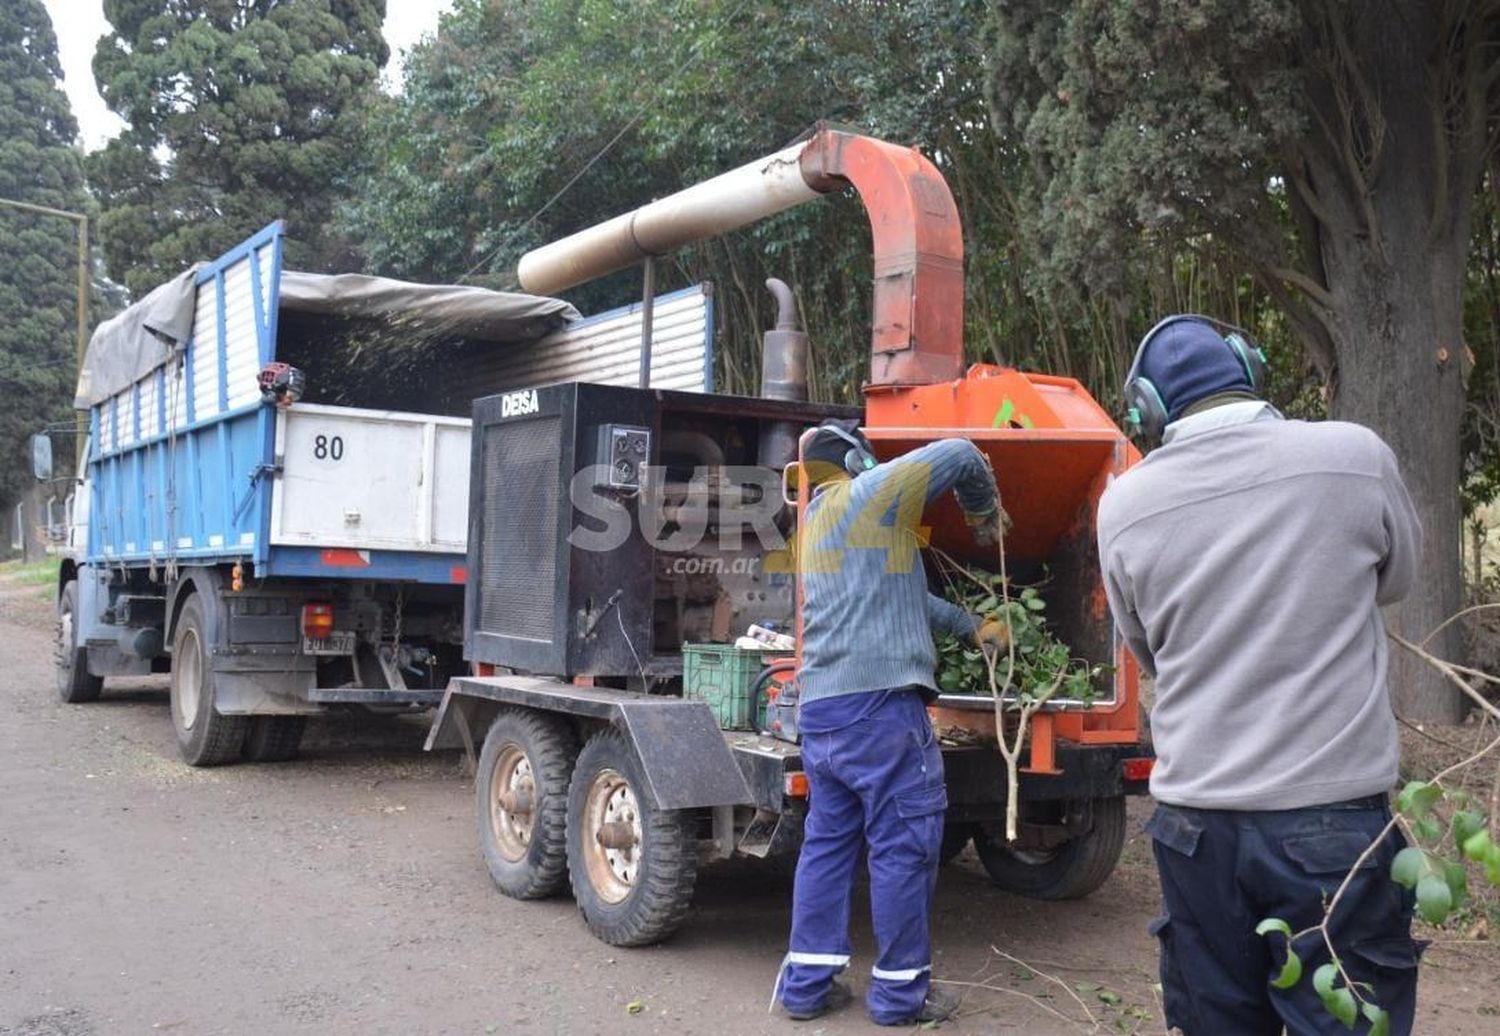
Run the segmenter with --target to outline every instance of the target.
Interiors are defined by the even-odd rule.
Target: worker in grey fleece
[[[953,489],[979,542],[996,542],[1002,518],[994,478],[982,453],[965,439],[942,440],[880,465],[853,424],[824,423],[803,445],[804,469],[816,490],[799,533],[799,571],[803,589],[803,655],[798,677],[802,763],[809,780],[809,806],[794,890],[790,947],[776,985],[776,997],[792,1019],[814,1019],[847,1002],[851,991],[833,978],[851,961],[847,927],[860,849],[868,848],[871,905],[877,949],[866,1001],[872,1020],[889,1026],[940,1022],[956,1007],[957,998],[930,986],[931,954],[927,915],[936,878],[946,799],[942,758],[924,705],[936,695],[934,629],[991,642],[1002,636],[1000,623],[978,620],[929,593],[920,551],[919,528],[926,505]]]
[[[1157,687],[1150,722],[1157,758],[1150,786],[1160,805],[1149,824],[1166,907],[1156,923],[1168,1022],[1190,1036],[1230,1033],[1344,1033],[1306,980],[1284,991],[1269,986],[1285,959],[1285,940],[1256,936],[1254,928],[1264,917],[1281,917],[1296,931],[1319,922],[1326,897],[1390,819],[1387,794],[1397,780],[1398,740],[1387,688],[1387,644],[1379,607],[1404,598],[1414,579],[1420,529],[1393,454],[1374,432],[1352,423],[1288,421],[1260,397],[1265,360],[1243,332],[1196,316],[1164,320],[1141,341],[1125,390],[1138,425],[1161,438],[1161,446],[1110,485],[1100,501],[1097,528],[1101,564],[1115,625]],[[1411,1030],[1417,949],[1410,937],[1411,899],[1385,877],[1402,840],[1391,834],[1345,893],[1332,929],[1348,972],[1374,985],[1374,1000],[1390,1013],[1392,1034]],[[1328,958],[1320,938],[1306,938],[1295,946],[1308,976]]]

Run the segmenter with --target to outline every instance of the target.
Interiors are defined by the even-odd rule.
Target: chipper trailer
[[[791,294],[776,284],[783,316],[766,336],[762,398],[564,384],[475,403],[464,648],[476,674],[451,680],[429,736],[428,748],[463,748],[476,767],[476,813],[483,856],[498,887],[513,898],[536,898],[571,889],[592,932],[608,943],[636,946],[668,936],[687,911],[699,863],[735,856],[786,857],[796,852],[808,796],[795,736],[795,646],[769,662],[739,708],[704,690],[703,645],[733,641],[751,625],[796,630],[799,602],[793,533],[807,497],[789,491],[801,433],[830,416],[859,416],[861,411],[806,402],[806,337],[793,328]],[[1006,543],[1011,576],[1041,586],[1054,631],[1101,673],[1088,700],[1054,701],[1033,717],[1020,788],[1020,836],[1007,845],[1003,835],[1007,783],[988,694],[944,695],[932,709],[938,729],[969,732],[943,748],[948,786],[947,853],[972,841],[996,884],[1040,899],[1079,897],[1100,886],[1116,864],[1125,833],[1124,795],[1143,792],[1151,760],[1140,740],[1136,664],[1114,633],[1102,588],[1092,526],[1100,493],[1136,456],[1103,409],[1073,380],[963,362],[963,241],[955,205],[939,171],[915,150],[824,127],[802,143],[527,254],[518,268],[525,289],[549,294],[829,193],[853,188],[869,213],[875,255],[871,377],[864,390],[863,429],[880,455],[890,458],[942,437],[968,437],[990,458],[1013,526]],[[966,562],[983,564],[952,501],[942,501],[924,515],[932,546]]]

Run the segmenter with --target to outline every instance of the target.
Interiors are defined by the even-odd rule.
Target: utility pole
[[[0,204],[31,212],[69,219],[78,224],[77,282],[76,371],[81,374],[87,343],[88,263],[88,218],[86,214],[44,206],[0,197]],[[81,461],[84,432],[84,418],[80,413],[77,423],[78,430],[75,462]]]

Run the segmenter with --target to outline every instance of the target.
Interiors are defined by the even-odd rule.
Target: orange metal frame
[[[897,456],[933,440],[955,436],[969,439],[990,458],[1006,509],[1015,523],[1006,546],[1017,557],[1045,559],[1065,536],[1092,535],[1098,501],[1108,480],[1138,460],[1140,455],[1077,380],[979,364],[963,371],[963,238],[955,205],[940,172],[915,149],[825,128],[816,133],[800,160],[806,180],[823,191],[847,184],[854,186],[869,213],[875,252],[871,382],[865,387],[866,434],[882,456]],[[1040,712],[1032,718],[1029,771],[1056,772],[1056,740],[1085,744],[1133,744],[1139,740],[1139,669],[1123,643],[1116,643],[1113,702],[1088,708]],[[925,515],[934,544],[959,557],[978,558],[953,503],[943,500]],[[937,708],[937,721],[995,735],[994,715]],[[1088,602],[1096,618],[1107,621],[1107,603],[1101,582]],[[809,498],[805,481],[799,479],[798,504],[799,527]],[[799,577],[796,616],[799,666],[802,635],[801,588]]]

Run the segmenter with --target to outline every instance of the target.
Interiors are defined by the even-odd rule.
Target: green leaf
[[[1334,983],[1339,977],[1338,968],[1334,962],[1324,964],[1315,970],[1313,977],[1313,986],[1319,997],[1326,1002],[1328,998],[1333,991]]]
[[[1390,873],[1392,881],[1408,889],[1414,888],[1422,875],[1427,870],[1426,855],[1422,849],[1409,846],[1399,851],[1392,863]]]
[[[1045,610],[1047,604],[1043,600],[1037,597],[1033,597],[1025,600],[1026,607],[1032,611],[1037,612]]]
[[[1085,994],[1096,992],[1102,988],[1099,984],[1085,981],[1081,981],[1074,984],[1075,991]]]
[[[1290,939],[1292,931],[1288,923],[1281,918],[1271,917],[1261,921],[1254,930],[1256,934],[1263,936],[1272,932],[1277,932]]]
[[[1467,901],[1467,873],[1464,864],[1460,861],[1445,861],[1444,872],[1444,878],[1451,892],[1453,909],[1461,909]]]
[[[1373,1003],[1365,1002],[1362,1006],[1361,1011],[1367,1021],[1372,1023],[1367,1036],[1388,1036],[1390,1024],[1388,1014],[1384,1009]]]
[[[1358,1009],[1354,996],[1348,988],[1342,987],[1331,990],[1330,995],[1323,999],[1324,1007],[1347,1028],[1352,1030],[1358,1017]]]
[[[1484,871],[1487,879],[1493,886],[1500,886],[1500,847],[1492,846],[1490,851],[1486,853],[1483,863]]]
[[[639,1014],[645,1010],[646,1004],[643,999],[636,999],[629,1002],[626,1006],[627,1013],[631,1015]]]
[[[1461,847],[1464,855],[1471,861],[1480,862],[1484,860],[1494,846],[1488,829],[1481,829],[1464,840]]]
[[[1101,990],[1097,995],[1098,999],[1105,1004],[1112,1006],[1118,1005],[1122,1002],[1122,998],[1120,994],[1109,990]]]
[[[1279,974],[1270,982],[1273,987],[1279,989],[1290,989],[1300,981],[1303,971],[1303,966],[1299,955],[1288,945],[1286,953],[1286,959]]]
[[[1463,810],[1454,814],[1452,821],[1452,830],[1455,843],[1461,849],[1469,838],[1485,829],[1485,822],[1482,816],[1471,811]]]
[[[1441,798],[1443,793],[1441,786],[1421,781],[1412,781],[1405,786],[1398,796],[1397,803],[1398,810],[1414,820],[1427,815]]]
[[[1435,815],[1426,815],[1415,821],[1415,830],[1424,841],[1435,841],[1441,838],[1444,831],[1441,821]]]
[[[1440,925],[1445,921],[1453,906],[1453,895],[1446,879],[1434,873],[1426,873],[1418,882],[1416,892],[1418,913],[1427,921],[1435,925]]]

